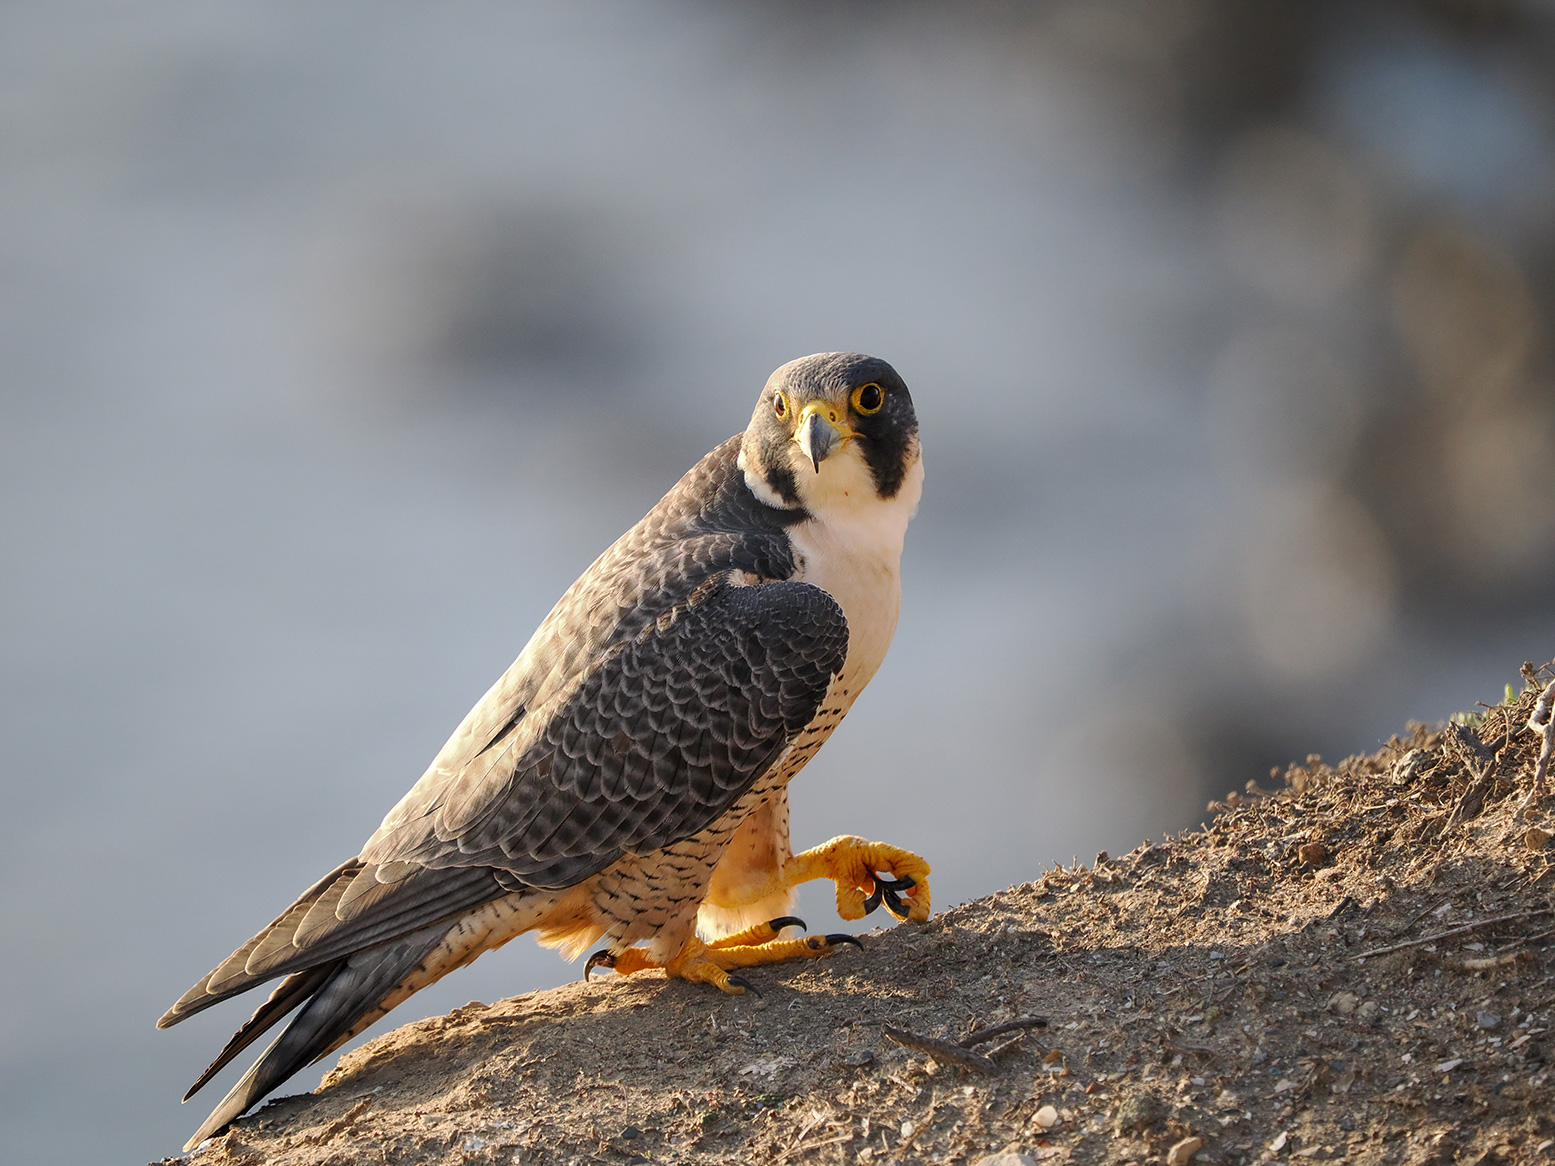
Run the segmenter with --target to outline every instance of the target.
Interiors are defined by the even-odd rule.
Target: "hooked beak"
[[[804,407],[793,438],[818,474],[821,462],[855,433],[843,423],[837,409],[826,402],[813,401]]]

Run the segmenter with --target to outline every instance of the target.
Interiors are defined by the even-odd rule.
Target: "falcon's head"
[[[752,491],[769,506],[820,513],[864,503],[902,499],[914,506],[921,478],[918,425],[910,393],[897,372],[885,360],[856,353],[826,353],[804,357],[778,368],[767,381],[742,440],[739,464]]]

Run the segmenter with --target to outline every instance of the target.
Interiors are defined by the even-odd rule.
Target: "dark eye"
[[[875,383],[868,383],[854,390],[852,397],[852,403],[855,410],[862,415],[870,415],[879,411],[883,404],[884,396],[881,386]]]
[[[788,410],[788,404],[785,395],[780,392],[775,395],[773,406],[774,413],[776,417],[781,418],[785,416]]]

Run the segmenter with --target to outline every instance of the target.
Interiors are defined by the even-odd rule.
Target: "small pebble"
[[[1542,850],[1550,841],[1553,835],[1550,831],[1534,825],[1526,831],[1523,838],[1524,844],[1529,850],[1537,851]]]
[[[1168,1152],[1166,1160],[1168,1166],[1186,1166],[1203,1146],[1203,1139],[1196,1136],[1190,1136],[1179,1141],[1172,1146]]]
[[[1162,1112],[1160,1104],[1156,1098],[1148,1093],[1125,1098],[1119,1105],[1114,1116],[1114,1129],[1120,1133],[1129,1133],[1145,1129],[1154,1125],[1162,1118]]]
[[[866,1049],[851,1052],[843,1059],[843,1063],[848,1066],[857,1068],[873,1066],[877,1059],[874,1053]]]
[[[1284,1149],[1288,1141],[1288,1137],[1287,1133],[1282,1131],[1270,1143],[1268,1149],[1273,1153],[1278,1153]]]
[[[1476,1014],[1476,1022],[1481,1029],[1493,1030],[1499,1027],[1503,1021],[1501,1016],[1486,1010],[1479,1010]]]
[[[1353,1013],[1359,1003],[1359,999],[1355,993],[1345,991],[1341,991],[1334,994],[1329,1000],[1327,1006],[1328,1010],[1342,1016],[1347,1016]]]
[[[1037,1166],[1037,1160],[1028,1154],[1009,1151],[999,1153],[982,1157],[973,1162],[971,1166]]]
[[[1297,854],[1300,861],[1308,865],[1318,865],[1325,861],[1330,854],[1325,844],[1320,841],[1313,841],[1304,844],[1299,848]]]
[[[1051,1105],[1043,1105],[1036,1112],[1034,1119],[1037,1125],[1045,1130],[1053,1128],[1060,1120],[1059,1115],[1055,1107]]]
[[[1395,765],[1391,775],[1394,783],[1402,785],[1407,784],[1415,778],[1429,759],[1429,755],[1424,750],[1414,749],[1404,754]]]

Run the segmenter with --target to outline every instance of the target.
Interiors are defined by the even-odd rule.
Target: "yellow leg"
[[[930,865],[916,854],[884,843],[871,842],[855,836],[839,836],[791,857],[783,866],[780,876],[784,888],[823,877],[835,882],[838,916],[848,920],[860,919],[883,901],[896,917],[922,923],[929,917],[931,906],[929,881]],[[880,880],[879,873],[894,876],[888,881]],[[905,888],[899,884],[910,881]]]
[[[835,883],[838,914],[845,919],[858,920],[883,903],[899,919],[924,922],[930,914],[929,864],[916,854],[888,844],[873,842],[854,836],[839,836],[761,871],[748,870],[721,885],[716,875],[706,904],[719,909],[738,909],[770,899],[780,899],[800,883],[827,877]]]
[[[607,966],[623,976],[660,967],[669,977],[712,984],[728,994],[743,994],[751,985],[741,977],[729,975],[731,969],[759,966],[803,958],[817,958],[828,954],[843,943],[859,946],[857,939],[846,935],[827,935],[714,948],[693,937],[677,955],[664,964],[655,963],[644,948],[632,947],[618,953],[600,952],[591,957],[585,967],[585,979],[594,966]]]
[[[792,916],[786,916],[756,924],[744,930],[711,942],[707,946],[712,949],[719,950],[730,948],[767,944],[777,939],[785,926],[805,927],[804,921]]]

